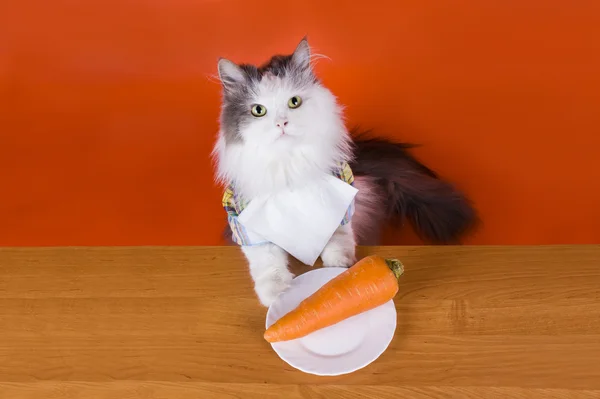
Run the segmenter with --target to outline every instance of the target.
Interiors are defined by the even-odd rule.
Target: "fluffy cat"
[[[223,93],[219,135],[213,152],[217,165],[217,177],[220,182],[234,189],[236,198],[249,202],[254,198],[286,188],[298,187],[324,173],[329,173],[341,163],[347,162],[355,175],[354,184],[358,190],[355,213],[350,222],[340,225],[321,254],[324,266],[351,266],[355,261],[355,245],[376,245],[382,225],[388,218],[400,223],[408,219],[422,238],[434,244],[455,243],[476,221],[476,213],[467,198],[408,153],[409,145],[373,138],[352,138],[345,126],[341,108],[332,94],[313,73],[310,48],[305,37],[291,55],[276,55],[260,67],[244,64],[238,65],[226,59],[219,59],[218,67]],[[293,277],[288,268],[288,254],[274,244],[246,245],[240,246],[248,261],[257,296],[264,306],[269,306],[280,293],[287,288]],[[235,231],[235,210],[228,210],[231,228]]]

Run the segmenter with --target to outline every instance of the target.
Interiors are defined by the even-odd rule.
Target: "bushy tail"
[[[460,238],[477,223],[477,213],[466,196],[449,183],[442,180],[431,170],[414,158],[408,151],[413,145],[392,142],[381,139],[357,138],[355,142],[354,162],[350,163],[357,180],[366,179],[369,187],[376,187],[380,199],[370,206],[379,206],[378,212],[386,212],[382,219],[392,219],[400,223],[406,219],[410,221],[421,238],[435,244],[449,244],[458,243]]]

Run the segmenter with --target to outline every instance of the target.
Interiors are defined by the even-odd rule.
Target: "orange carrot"
[[[264,337],[270,343],[290,340],[302,337],[317,330],[330,326],[357,314],[367,311],[383,304],[390,300],[395,296],[399,289],[398,280],[403,273],[403,266],[400,261],[393,259],[387,259],[377,256],[369,256],[362,259],[353,266],[328,282],[312,295],[303,300],[296,308],[285,315],[266,330]]]

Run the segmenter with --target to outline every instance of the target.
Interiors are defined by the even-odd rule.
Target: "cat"
[[[324,87],[314,72],[311,60],[311,49],[305,36],[291,54],[274,56],[262,66],[238,64],[223,58],[218,61],[218,73],[222,88],[222,102],[218,137],[213,150],[217,181],[228,187],[223,201],[228,213],[230,234],[239,245],[247,259],[256,294],[263,305],[268,307],[288,287],[294,276],[288,269],[288,254],[275,244],[264,242],[257,245],[246,245],[244,232],[237,219],[240,210],[239,203],[248,203],[254,198],[288,188],[298,187],[324,173],[330,173],[341,165],[348,165],[354,175],[352,183],[358,190],[353,217],[346,223],[341,223],[321,253],[324,267],[350,267],[356,260],[355,245],[374,245],[378,243],[382,226],[389,218],[399,223],[409,220],[423,239],[434,244],[458,243],[460,238],[477,223],[477,214],[469,199],[452,185],[444,181],[409,153],[410,146],[346,130],[341,107],[332,93]]]

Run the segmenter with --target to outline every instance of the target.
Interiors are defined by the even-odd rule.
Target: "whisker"
[[[214,83],[221,84],[221,80],[218,74],[210,74],[206,75],[206,78],[209,82]]]
[[[323,54],[313,53],[310,57],[311,63],[315,65],[321,60],[324,59],[331,61],[331,58]]]

